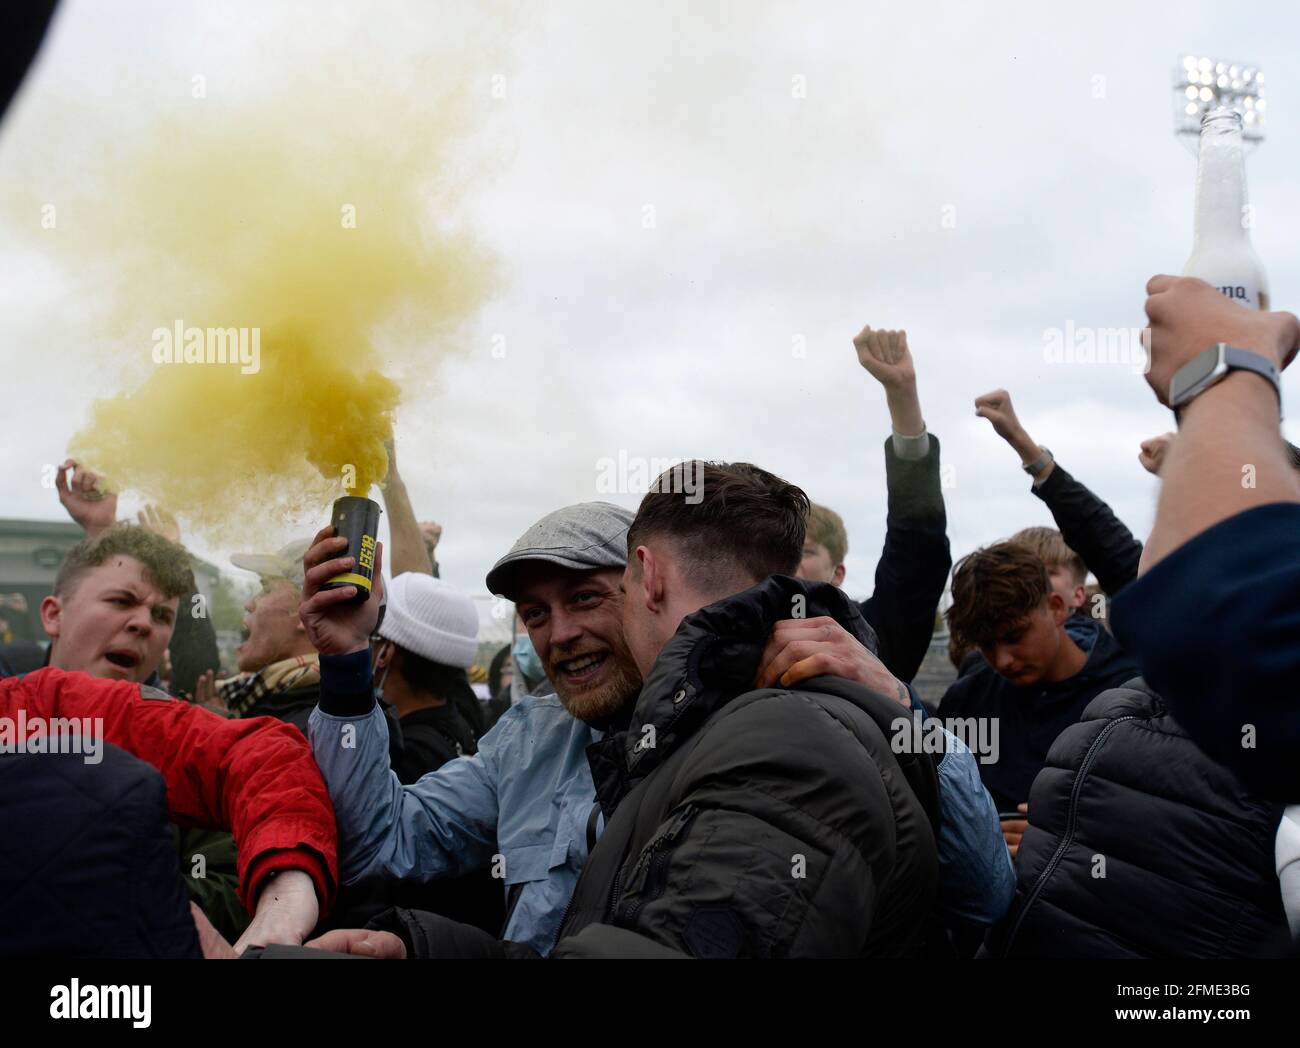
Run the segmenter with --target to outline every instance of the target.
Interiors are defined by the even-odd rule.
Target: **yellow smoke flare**
[[[101,352],[121,355],[106,369],[125,389],[96,401],[68,450],[115,488],[163,505],[209,538],[230,537],[256,515],[261,526],[322,505],[344,493],[364,494],[384,478],[399,386],[391,376],[431,374],[440,354],[456,349],[458,328],[481,305],[494,285],[496,263],[472,230],[458,221],[465,195],[479,173],[460,154],[476,112],[464,90],[469,70],[441,68],[422,82],[417,69],[398,92],[379,75],[344,89],[330,75],[307,76],[240,104],[210,99],[184,114],[140,121],[117,136],[59,197],[63,221],[54,249],[80,282],[107,296]],[[224,364],[213,348],[232,349]]]

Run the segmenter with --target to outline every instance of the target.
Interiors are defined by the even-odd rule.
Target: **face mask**
[[[516,669],[524,677],[534,682],[539,681],[545,676],[544,669],[527,633],[521,633],[516,636],[512,649],[512,656]]]
[[[373,692],[376,703],[382,701],[383,689],[383,684],[392,665],[391,660],[381,671],[378,678],[374,681]]]

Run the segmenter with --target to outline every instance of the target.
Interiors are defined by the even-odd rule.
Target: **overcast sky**
[[[1139,537],[1150,527],[1156,484],[1136,463],[1137,443],[1172,422],[1131,368],[1046,362],[1045,328],[1140,326],[1146,277],[1180,270],[1191,248],[1194,158],[1172,135],[1171,71],[1185,52],[1257,63],[1267,71],[1271,137],[1247,162],[1256,238],[1278,306],[1295,308],[1299,89],[1293,70],[1300,9],[1289,3],[1088,4],[622,3],[534,4],[468,86],[489,100],[475,146],[495,158],[465,213],[504,262],[500,292],[469,322],[453,352],[431,353],[398,414],[398,455],[419,514],[443,522],[443,577],[481,594],[485,570],[535,518],[563,504],[597,498],[598,460],[607,457],[747,459],[779,473],[843,514],[850,531],[847,589],[865,597],[884,533],[884,395],[857,363],[850,339],[863,324],[908,329],[926,419],[953,471],[946,495],[954,555],[1049,518],[1012,453],[972,411],[976,394],[1007,386],[1031,435],[1109,502]],[[88,122],[112,121],[119,84],[170,94],[204,71],[210,88],[255,99],[270,67],[311,61],[315,46],[357,34],[397,53],[481,19],[474,5],[96,3],[66,2],[0,144],[0,172],[38,131],[21,120],[41,92],[73,88],[84,95]],[[39,485],[41,464],[59,461],[94,396],[117,392],[48,334],[83,307],[53,269],[0,237],[0,374],[5,375],[4,517],[60,519],[55,495]],[[219,560],[240,544],[197,550]],[[635,507],[639,491],[611,496]]]

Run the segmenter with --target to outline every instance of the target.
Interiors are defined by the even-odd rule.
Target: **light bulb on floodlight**
[[[1251,147],[1264,139],[1263,75],[1258,68],[1226,59],[1221,60],[1207,55],[1183,54],[1176,59],[1178,63],[1173,72],[1173,89],[1175,93],[1175,132],[1193,152],[1197,151],[1201,123],[1204,116],[1218,107],[1232,110],[1242,114],[1246,141]]]

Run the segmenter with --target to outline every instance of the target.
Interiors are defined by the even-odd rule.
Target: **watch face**
[[[1199,393],[1216,377],[1227,370],[1222,358],[1222,346],[1215,345],[1200,353],[1176,372],[1171,382],[1168,399],[1171,406],[1177,406]]]

